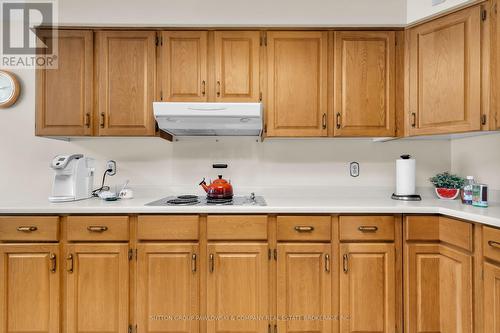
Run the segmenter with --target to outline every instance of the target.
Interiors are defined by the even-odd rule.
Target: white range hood
[[[261,136],[263,126],[262,103],[204,103],[182,102],[154,102],[153,105],[155,118],[158,123],[159,128],[175,137],[213,136],[234,136],[257,137]]]

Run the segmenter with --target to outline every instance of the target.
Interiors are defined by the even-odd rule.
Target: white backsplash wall
[[[254,186],[321,185],[336,186],[394,186],[394,160],[402,153],[409,153],[417,158],[417,186],[429,186],[427,179],[433,174],[450,168],[450,145],[449,141],[417,142],[403,141],[376,143],[369,140],[345,139],[333,139],[311,140],[306,139],[268,140],[262,143],[235,141],[217,143],[213,142],[180,142],[172,144],[159,138],[91,138],[67,142],[34,136],[35,108],[34,72],[27,70],[14,71],[19,77],[22,84],[22,96],[14,107],[0,111],[0,188],[4,191],[10,191],[17,196],[33,192],[49,194],[53,172],[49,167],[49,163],[54,155],[62,153],[82,153],[95,158],[97,163],[95,185],[100,181],[106,159],[115,159],[118,164],[118,174],[109,181],[113,183],[120,183],[129,178],[132,184],[172,186],[192,186],[194,190],[202,177],[215,177],[217,172],[210,167],[213,162],[227,162],[231,168],[224,173],[238,187]],[[348,163],[355,160],[360,163],[360,176],[354,179],[348,175]]]
[[[457,139],[451,140],[451,155],[452,171],[463,176],[471,175],[475,177],[479,182],[487,184],[491,190],[495,190],[500,191],[500,132],[494,134],[476,137]]]

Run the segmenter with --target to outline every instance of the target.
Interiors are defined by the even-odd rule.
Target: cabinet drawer
[[[0,216],[0,241],[57,241],[59,238],[59,217],[55,216]]]
[[[277,216],[277,241],[330,241],[331,237],[331,216]]]
[[[484,256],[490,259],[500,262],[500,229],[496,229],[488,227],[483,227],[483,250]]]
[[[129,241],[129,220],[127,216],[69,216],[67,219],[67,241]]]
[[[236,215],[213,215],[207,217],[207,238],[210,240],[267,240],[267,216],[253,215],[238,216]]]
[[[197,215],[181,216],[150,216],[146,215],[138,217],[138,227],[137,231],[138,239],[145,240],[198,240],[199,228],[198,223],[199,219]]]
[[[390,241],[394,240],[395,232],[394,233],[395,223],[395,218],[392,216],[340,216],[339,220],[340,222],[340,240],[345,241]]]

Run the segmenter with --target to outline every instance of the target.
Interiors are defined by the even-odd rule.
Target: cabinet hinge
[[[159,38],[157,35],[155,38],[155,45],[158,46],[159,46]]]
[[[262,101],[262,92],[259,92],[259,101]]]
[[[160,101],[163,101],[163,93],[164,92],[160,91]]]
[[[133,327],[134,326],[130,325],[128,327],[128,333],[133,333]]]
[[[267,46],[267,36],[262,37],[264,38],[264,46]]]
[[[278,256],[277,249],[274,249],[273,252],[273,256],[274,260],[277,260]]]
[[[270,249],[268,249],[268,259],[271,260],[272,258],[272,250]]]
[[[487,10],[485,9],[484,8],[481,12],[481,18],[484,22],[487,18]]]
[[[484,113],[482,116],[481,114],[481,123],[482,125],[486,125],[487,121],[487,117]]]
[[[268,324],[268,333],[271,333],[271,324]]]
[[[133,260],[135,258],[136,261],[137,259],[137,251],[139,250],[135,249],[129,249],[128,254],[128,260]]]
[[[265,124],[264,127],[264,133],[267,133],[267,124]]]

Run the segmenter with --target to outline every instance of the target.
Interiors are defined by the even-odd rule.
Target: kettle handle
[[[204,177],[201,182],[200,181],[199,185],[205,184],[206,186],[206,182]]]

